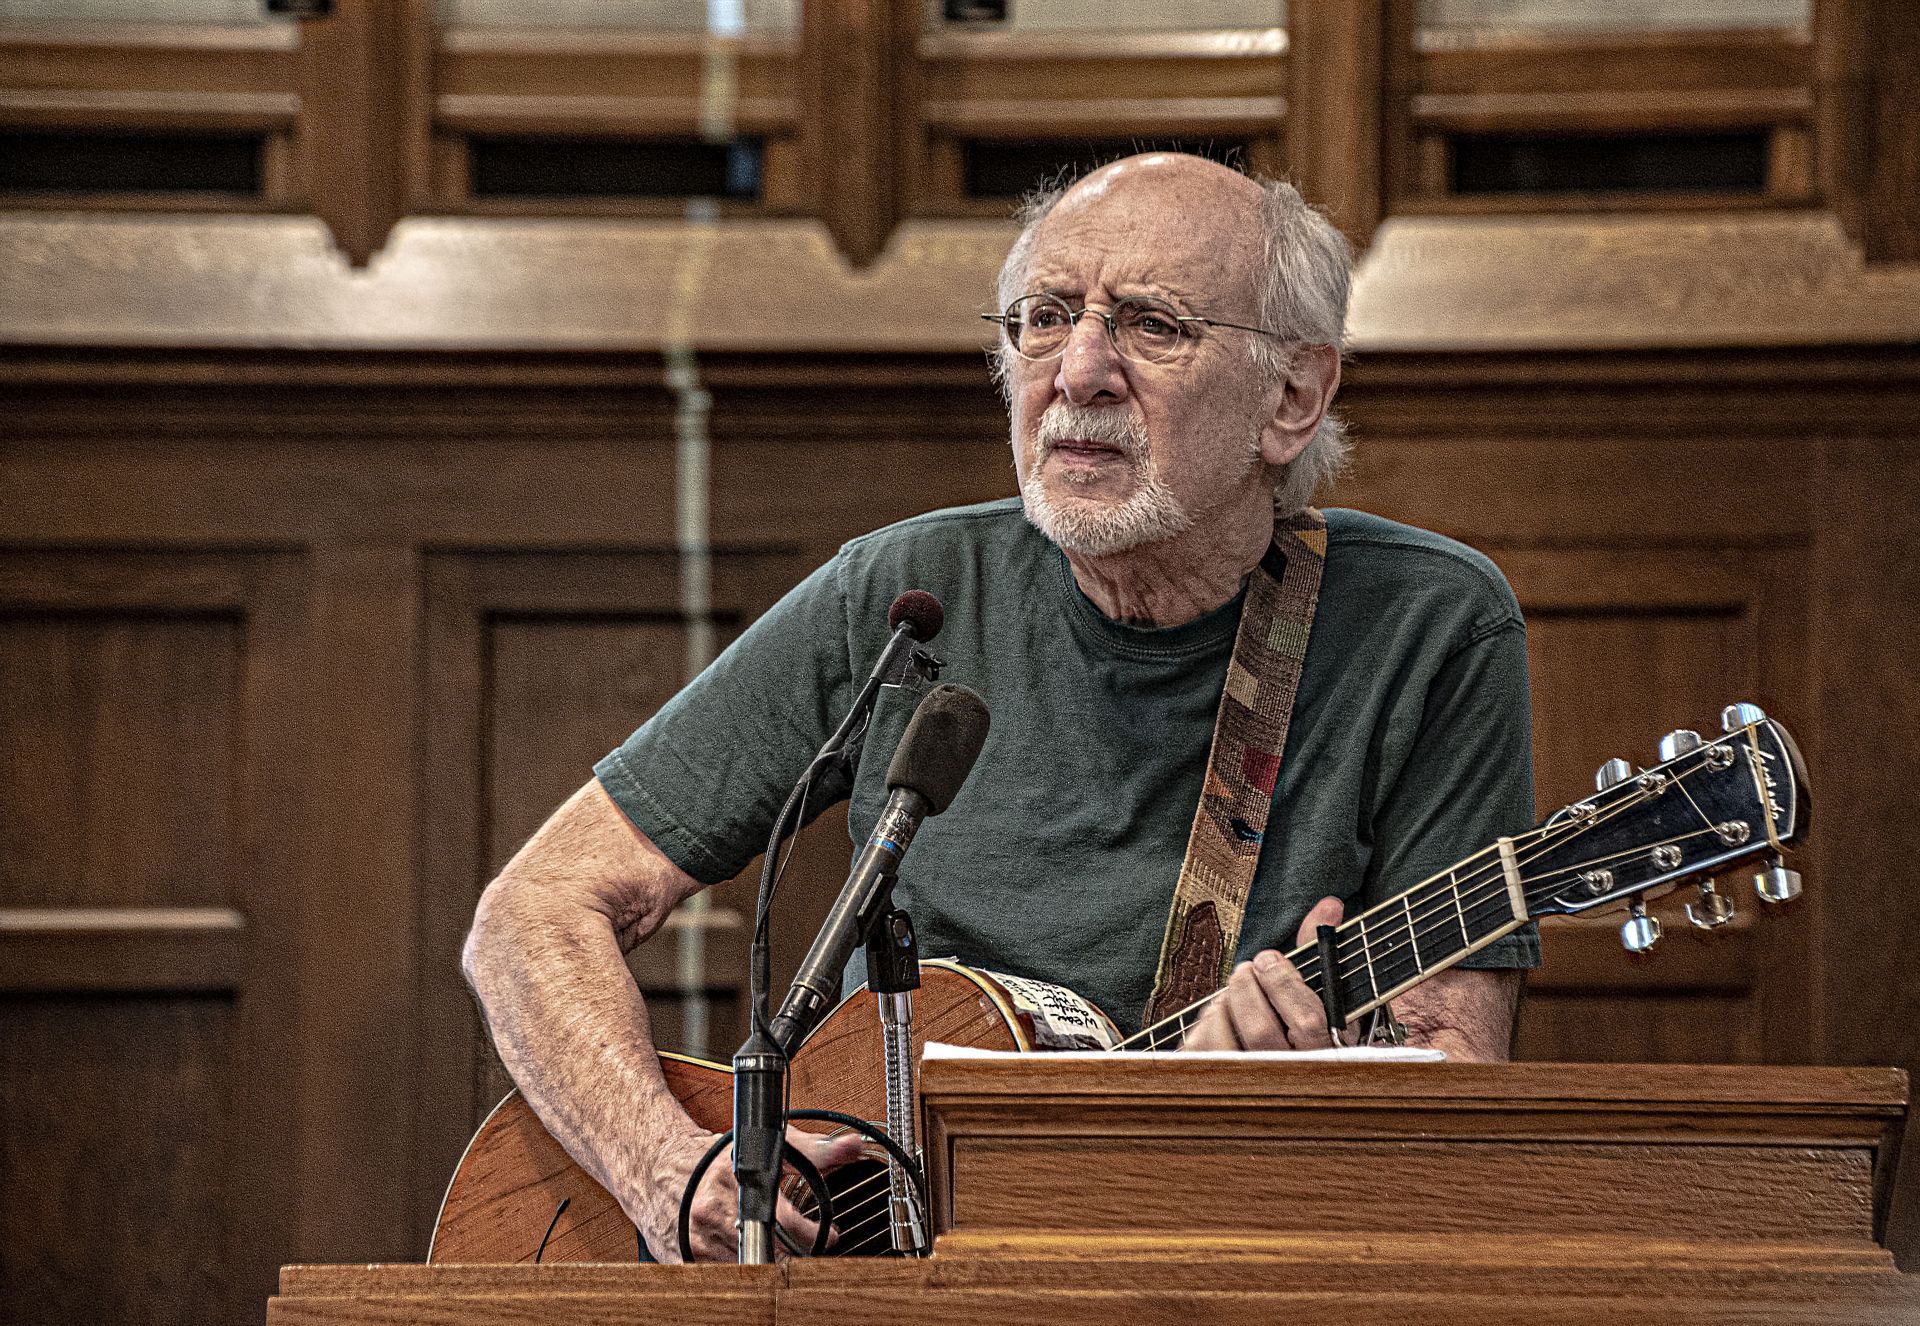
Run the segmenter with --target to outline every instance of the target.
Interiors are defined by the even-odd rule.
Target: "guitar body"
[[[518,1092],[512,1092],[489,1115],[470,1142],[450,1182],[438,1216],[428,1256],[430,1264],[533,1262],[541,1239],[562,1200],[568,1204],[545,1247],[541,1261],[633,1263],[637,1255],[637,1231],[612,1196],[566,1154]],[[836,1008],[790,1059],[791,1107],[832,1109],[884,1124],[886,1118],[880,1025],[873,997],[862,990]],[[996,978],[943,960],[922,963],[922,985],[914,996],[914,1053],[928,1040],[995,1050],[1028,1050],[1035,1043],[1031,1019]],[[700,1126],[719,1133],[732,1126],[732,1072],[727,1066],[664,1052],[661,1065],[674,1096]]]

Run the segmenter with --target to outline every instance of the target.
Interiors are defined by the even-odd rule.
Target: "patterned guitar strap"
[[[1230,972],[1268,821],[1318,598],[1327,545],[1325,522],[1319,511],[1309,508],[1276,521],[1274,540],[1251,577],[1219,707],[1202,791],[1173,900],[1144,1024],[1162,1021],[1218,989]]]

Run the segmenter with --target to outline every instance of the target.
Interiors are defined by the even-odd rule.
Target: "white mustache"
[[[1047,452],[1061,442],[1081,440],[1113,446],[1130,456],[1144,455],[1148,446],[1148,439],[1142,422],[1125,408],[1090,408],[1057,401],[1046,409],[1037,425],[1036,439]]]

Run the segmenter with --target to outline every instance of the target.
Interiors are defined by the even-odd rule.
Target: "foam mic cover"
[[[909,788],[926,798],[930,816],[942,813],[956,796],[983,748],[990,724],[990,712],[979,696],[962,685],[938,684],[927,694],[914,713],[887,769],[888,789]]]
[[[915,639],[923,644],[935,637],[943,627],[944,611],[939,599],[924,590],[913,589],[901,593],[891,604],[888,615],[889,629],[896,630],[904,623],[910,626]]]

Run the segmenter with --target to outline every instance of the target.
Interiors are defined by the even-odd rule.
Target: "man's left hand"
[[[1182,1050],[1304,1050],[1330,1047],[1333,1043],[1322,1003],[1283,954],[1270,948],[1235,966],[1223,991],[1204,1009],[1199,1020],[1188,1030],[1181,1046]],[[1329,896],[1316,903],[1302,922],[1296,938],[1296,947],[1314,943],[1320,925],[1338,925],[1344,913],[1340,899]]]

